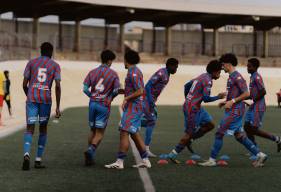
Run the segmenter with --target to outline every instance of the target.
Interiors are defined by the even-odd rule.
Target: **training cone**
[[[192,154],[191,157],[192,160],[197,161],[201,160],[201,156],[197,154]]]
[[[224,160],[219,160],[217,163],[218,166],[223,166],[221,167],[226,166],[229,164]]]
[[[157,163],[157,164],[162,165],[168,164],[168,161],[165,159],[160,159]]]
[[[191,165],[196,165],[196,161],[191,159],[189,160],[188,161],[187,159],[186,164],[190,166]]]

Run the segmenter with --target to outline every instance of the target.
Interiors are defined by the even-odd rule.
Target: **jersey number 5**
[[[45,82],[47,78],[47,73],[46,75],[47,71],[47,68],[39,68],[37,78],[37,80],[41,83]]]
[[[103,92],[104,88],[103,82],[104,80],[102,77],[98,82],[95,87],[95,90],[99,92]]]

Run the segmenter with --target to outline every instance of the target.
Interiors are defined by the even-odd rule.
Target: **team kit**
[[[192,144],[216,127],[212,116],[201,106],[202,102],[207,103],[220,100],[219,107],[224,109],[224,114],[216,130],[213,144],[210,148],[210,156],[208,160],[198,163],[198,165],[207,167],[218,166],[217,159],[223,144],[224,135],[231,135],[248,150],[250,155],[254,158],[253,167],[263,167],[268,157],[259,147],[255,139],[256,135],[276,143],[277,153],[281,151],[281,138],[262,129],[263,118],[266,111],[265,95],[266,91],[262,77],[258,71],[260,64],[259,60],[255,58],[248,59],[247,70],[250,75],[249,88],[243,76],[235,69],[239,62],[233,53],[226,53],[217,60],[212,60],[206,65],[206,70],[186,83],[183,90],[185,100],[182,109],[184,116],[184,129],[183,134],[179,141],[165,157],[172,162],[178,163],[177,157],[186,147],[193,153]],[[127,71],[124,88],[122,87],[117,73],[110,67],[117,56],[110,50],[105,50],[100,54],[101,63],[98,67],[90,71],[85,78],[82,86],[84,94],[89,97],[89,121],[90,133],[88,139],[88,144],[84,152],[85,166],[94,166],[96,157],[96,152],[105,134],[111,110],[111,103],[117,95],[125,95],[120,109],[121,115],[120,124],[115,126],[119,128],[120,136],[119,147],[116,151],[116,160],[104,166],[109,169],[124,169],[124,164],[130,145],[130,137],[135,144],[142,161],[132,166],[136,168],[152,168],[151,163],[149,159],[157,157],[150,148],[157,119],[157,100],[163,90],[169,82],[170,76],[176,74],[179,63],[175,57],[167,59],[165,67],[161,68],[152,75],[146,84],[144,84],[142,71],[138,67],[140,60],[139,54],[133,50],[128,50],[124,55],[124,66]],[[53,47],[50,43],[46,42],[41,45],[41,56],[31,60],[27,64],[24,71],[23,88],[27,98],[26,103],[26,119],[27,127],[24,134],[22,170],[30,170],[31,153],[30,154],[34,131],[36,122],[39,122],[39,134],[37,150],[33,168],[39,169],[46,168],[42,160],[47,140],[47,127],[51,112],[52,99],[51,92],[52,84],[55,84],[56,107],[55,112],[56,119],[61,116],[60,108],[61,92],[61,72],[59,64],[52,60]],[[226,91],[211,97],[212,81],[219,79],[222,70],[228,75]],[[140,132],[141,127],[145,128],[144,140]]]

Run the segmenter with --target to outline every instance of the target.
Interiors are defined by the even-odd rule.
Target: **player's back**
[[[250,91],[250,95],[253,100],[258,96],[260,91],[265,88],[262,77],[261,76],[258,72],[256,72],[252,74],[250,78],[250,82],[249,87]],[[263,97],[258,100],[259,101],[254,101],[253,105],[250,107],[253,107],[255,111],[265,111],[266,106],[265,101],[264,95]]]
[[[169,81],[169,74],[166,68],[162,68],[152,75],[152,76],[149,80],[145,87],[146,92],[150,92],[154,103],[158,100],[157,99],[161,93],[162,91],[168,83]]]
[[[30,102],[43,103],[47,104],[52,102],[51,92],[52,84],[54,79],[60,80],[60,66],[54,61],[50,58],[45,56],[40,56],[40,57],[30,60],[25,69],[24,73],[24,77],[29,80],[29,84],[27,100],[28,101]]]
[[[204,94],[210,95],[210,90],[212,86],[212,80],[211,76],[207,73],[204,73],[192,80],[192,84],[189,89],[186,97],[185,104],[187,104],[189,108],[192,108],[193,110],[197,110],[200,109]]]
[[[94,101],[99,102],[105,105],[110,105],[112,100],[113,100],[113,94],[114,90],[119,88],[120,86],[119,78],[116,72],[109,67],[108,65],[104,64],[103,64],[89,72],[83,84],[87,84],[90,88],[91,86],[91,101]]]

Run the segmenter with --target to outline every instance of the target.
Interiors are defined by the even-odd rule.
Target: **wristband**
[[[236,103],[235,99],[233,97],[232,102],[235,103]]]

